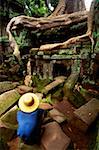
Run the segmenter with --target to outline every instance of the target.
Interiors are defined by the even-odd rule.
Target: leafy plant
[[[26,47],[29,46],[30,39],[28,38],[27,37],[28,32],[24,29],[25,30],[21,30],[23,31],[19,33],[19,34],[18,36],[16,32],[13,32],[15,39],[20,48]]]
[[[25,13],[29,16],[39,16],[37,17],[44,16],[46,14],[48,14],[48,10],[45,4],[45,1],[43,0],[27,0],[29,1],[25,1]]]
[[[44,79],[42,78],[38,75],[34,75],[32,76],[33,86],[35,86],[36,87],[38,92],[41,92],[44,87],[49,83],[50,83],[51,80],[48,78],[49,79]]]

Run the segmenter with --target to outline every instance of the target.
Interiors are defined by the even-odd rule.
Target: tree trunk
[[[84,0],[59,0],[59,2],[55,10],[49,17],[52,17],[64,14],[68,14],[76,12],[85,10],[85,7]]]

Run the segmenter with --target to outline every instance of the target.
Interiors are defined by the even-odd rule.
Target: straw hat
[[[38,95],[36,95],[33,93],[27,93],[23,95],[22,95],[20,99],[19,100],[18,104],[21,111],[28,113],[35,111],[37,109],[39,105],[39,100],[37,96]]]

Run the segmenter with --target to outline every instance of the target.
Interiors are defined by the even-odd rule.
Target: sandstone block
[[[59,123],[61,123],[66,120],[66,116],[62,113],[56,109],[53,109],[49,111],[49,116],[54,120]]]
[[[12,106],[17,102],[21,95],[19,94],[17,90],[11,90],[9,91],[4,93],[0,95],[0,116],[3,114]]]
[[[11,129],[17,129],[18,124],[17,121],[17,112],[18,108],[16,104],[15,106],[8,111],[3,115],[2,115],[0,119],[5,125]]]
[[[51,123],[46,124],[44,133],[41,140],[41,144],[44,149],[45,150],[67,150],[65,149],[69,146],[70,142],[70,138],[66,135],[64,133],[60,127],[58,123],[54,122],[49,122]]]
[[[54,105],[54,108],[61,112],[66,116],[67,120],[71,120],[74,114],[73,113],[75,109],[69,101],[65,98],[64,99],[64,100]]]
[[[90,125],[96,118],[99,112],[99,100],[94,98],[87,103],[74,111],[75,116],[79,118],[88,125]]]
[[[9,128],[4,124],[0,121],[0,138],[4,140],[6,142],[11,140],[15,133],[15,130],[13,130]]]

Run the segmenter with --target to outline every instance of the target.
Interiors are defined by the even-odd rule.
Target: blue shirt
[[[37,110],[31,113],[27,113],[20,111],[17,112],[17,117],[18,125],[17,134],[20,138],[24,140],[24,142],[28,144],[29,142],[30,144],[33,143],[37,142],[37,141],[40,134],[40,129],[41,125],[42,115],[44,111],[45,110],[39,109],[37,109]]]

